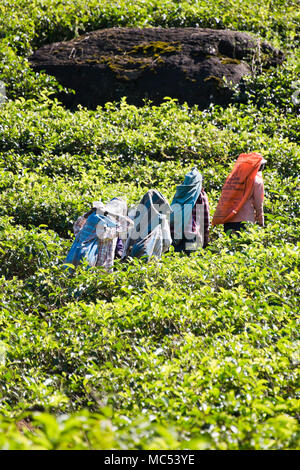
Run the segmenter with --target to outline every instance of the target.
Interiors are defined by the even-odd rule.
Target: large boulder
[[[227,105],[232,95],[231,84],[237,84],[243,76],[251,73],[253,67],[266,67],[283,62],[283,54],[268,44],[245,33],[233,31],[192,28],[173,28],[169,29],[155,28],[144,29],[122,28],[112,28],[91,32],[67,42],[59,42],[41,47],[29,58],[32,68],[36,71],[43,70],[56,77],[61,84],[76,91],[76,95],[60,96],[65,104],[72,107],[81,104],[93,109],[98,105],[102,105],[108,101],[120,100],[125,95],[128,102],[137,105],[142,105],[144,99],[149,99],[155,104],[159,104],[166,96],[177,99],[182,103],[186,101],[189,105],[197,104],[203,109],[212,102],[222,105]]]

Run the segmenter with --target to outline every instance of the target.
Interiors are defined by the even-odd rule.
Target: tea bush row
[[[299,256],[299,246],[270,247],[260,246],[258,229],[240,239],[225,240],[222,236],[217,243],[218,250],[195,254],[187,262],[186,257],[170,253],[160,262],[146,266],[137,261],[108,275],[101,276],[97,270],[87,273],[81,270],[68,284],[64,273],[47,269],[40,270],[23,282],[24,294],[11,306],[7,298],[1,344],[6,347],[6,365],[0,384],[4,399],[1,405],[4,411],[39,409],[67,411],[88,407],[95,412],[106,406],[113,408],[115,417],[126,416],[132,421],[141,411],[147,420],[165,426],[172,422],[180,437],[208,439],[210,448],[248,448],[292,446],[295,440],[297,409],[296,388],[299,343],[295,313],[297,309]],[[276,443],[254,435],[273,418],[279,421],[281,416],[284,422],[281,435],[273,431]],[[69,299],[63,307],[56,303],[76,284],[76,302]],[[7,290],[15,289],[20,292],[20,282],[15,279],[7,283]],[[3,304],[6,295],[1,293]],[[105,291],[111,295],[103,297]]]

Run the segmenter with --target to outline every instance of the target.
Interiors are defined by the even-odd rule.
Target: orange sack
[[[241,208],[250,196],[254,181],[261,164],[262,156],[258,153],[253,152],[248,154],[240,154],[222,189],[221,195],[215,212],[213,217],[212,224],[213,225],[223,224],[230,221]]]

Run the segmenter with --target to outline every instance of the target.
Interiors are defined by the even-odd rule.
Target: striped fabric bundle
[[[97,266],[101,266],[110,271],[114,262],[116,248],[119,236],[124,234],[133,223],[124,213],[128,210],[125,202],[115,198],[106,205],[100,204],[83,216],[78,218],[74,225],[74,231],[76,236],[72,246],[65,260],[65,264],[71,264],[75,267],[84,259],[86,259],[90,267]],[[124,203],[127,208],[124,209]]]

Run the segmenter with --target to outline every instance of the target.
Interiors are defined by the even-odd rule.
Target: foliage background
[[[296,1],[185,1],[157,0],[153,1],[21,0],[14,2],[4,0],[0,6],[0,79],[6,84],[7,100],[0,107],[0,268],[1,280],[0,303],[0,449],[299,449],[299,179],[299,9]],[[90,111],[80,107],[73,113],[64,108],[54,96],[63,88],[51,77],[31,72],[26,58],[41,44],[68,39],[93,29],[120,26],[191,26],[238,29],[268,40],[287,54],[284,66],[249,76],[226,110],[213,105],[205,112],[167,98],[160,107],[147,102],[140,109],[129,105],[125,99]],[[108,199],[116,195],[126,196],[128,204],[137,203],[146,190],[156,186],[170,201],[177,185],[193,165],[202,171],[213,214],[223,182],[239,152],[260,151],[268,161],[264,175],[266,228],[249,227],[240,239],[226,237],[220,228],[213,228],[209,247],[188,257],[170,252],[159,261],[146,265],[135,260],[127,265],[117,264],[112,275],[82,267],[69,279],[61,264],[72,242],[72,222],[97,198]]]

